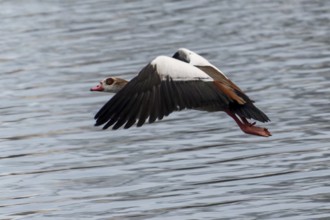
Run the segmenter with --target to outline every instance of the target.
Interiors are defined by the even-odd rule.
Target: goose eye
[[[113,84],[114,81],[113,78],[107,78],[105,82],[108,86],[109,85]]]

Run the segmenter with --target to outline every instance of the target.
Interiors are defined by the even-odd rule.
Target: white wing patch
[[[158,74],[160,75],[161,79],[167,79],[165,78],[170,77],[174,80],[178,80],[183,81],[192,80],[213,81],[213,79],[208,75],[201,70],[187,63],[165,56],[157,56],[151,63],[151,65],[155,66]]]

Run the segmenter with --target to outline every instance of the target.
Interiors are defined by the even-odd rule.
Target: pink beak
[[[90,91],[101,91],[99,92],[104,91],[104,89],[102,85],[98,84],[98,85],[91,88]]]

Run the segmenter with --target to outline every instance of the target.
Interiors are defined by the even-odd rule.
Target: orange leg
[[[265,128],[255,126],[256,123],[251,123],[245,118],[240,116],[241,120],[233,113],[228,110],[226,111],[225,112],[231,117],[232,117],[243,132],[249,134],[266,137],[271,136],[271,133],[267,130],[269,129]]]

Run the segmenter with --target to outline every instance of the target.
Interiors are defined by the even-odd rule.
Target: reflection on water
[[[1,81],[1,134],[0,138],[1,218],[9,219],[187,219],[330,219],[329,157],[330,127],[329,123],[330,61],[330,3],[326,1],[228,1],[162,1],[156,4],[149,0],[135,2],[93,1],[89,0],[79,1],[3,1],[1,5],[0,47]],[[109,94],[89,93],[89,88],[108,75],[130,79],[149,61],[158,55],[171,55],[178,47],[187,47],[200,53],[218,66],[250,95],[272,120],[268,127],[274,133],[270,139],[243,135],[233,121],[222,113],[207,113],[196,111],[178,112],[157,123],[127,130],[103,131],[93,126],[93,115],[110,98]]]

